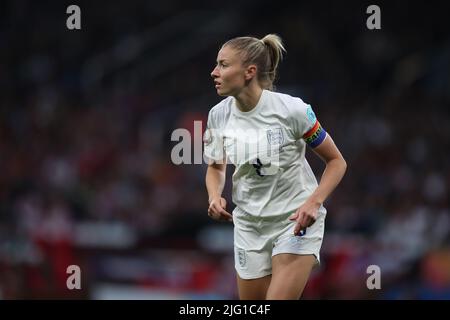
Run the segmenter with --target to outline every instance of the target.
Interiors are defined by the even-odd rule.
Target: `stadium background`
[[[326,203],[328,211],[321,266],[313,273],[304,294],[304,299],[450,299],[450,223],[449,219],[450,151],[449,103],[450,99],[450,35],[444,1],[373,3],[381,6],[381,30],[366,29],[368,2],[311,1],[294,4],[282,1],[211,1],[94,1],[59,2],[3,1],[0,10],[0,298],[165,299],[236,299],[232,249],[232,226],[207,219],[207,197],[204,185],[205,165],[172,165],[170,156],[173,145],[170,136],[175,128],[193,129],[193,120],[205,120],[209,109],[218,101],[210,76],[219,46],[230,37],[245,35],[261,37],[268,33],[277,33],[284,39],[288,54],[281,66],[277,90],[299,96],[312,105],[325,128],[332,134],[348,163],[348,172],[339,188]],[[70,32],[66,27],[66,7],[71,4],[80,5],[82,30]],[[82,272],[82,290],[66,289],[67,265],[79,265]],[[378,265],[381,270],[381,290],[367,290],[367,266]],[[310,151],[306,156],[318,175],[324,166]],[[231,204],[229,183],[224,193]]]

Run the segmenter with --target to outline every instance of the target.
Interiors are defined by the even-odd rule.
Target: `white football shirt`
[[[285,94],[264,90],[256,106],[250,112],[243,112],[239,110],[233,97],[228,97],[213,107],[209,112],[207,127],[204,136],[204,153],[205,157],[219,162],[226,158],[227,162],[235,165],[235,171],[233,175],[232,201],[240,208],[253,215],[262,216],[274,216],[296,210],[314,191],[318,185],[315,177],[305,157],[305,149],[307,144],[314,148],[323,142],[327,134],[318,121],[310,105],[305,103],[299,98]]]

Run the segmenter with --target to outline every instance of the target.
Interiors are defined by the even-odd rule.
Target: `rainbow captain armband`
[[[326,136],[326,132],[321,126],[317,119],[313,127],[307,132],[303,135],[303,138],[308,145],[312,148],[314,148],[320,145],[324,140]]]

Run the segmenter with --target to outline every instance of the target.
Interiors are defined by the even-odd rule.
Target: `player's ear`
[[[253,64],[250,64],[250,65],[246,67],[245,74],[245,78],[246,80],[250,80],[255,77],[256,77],[257,71],[257,66]]]

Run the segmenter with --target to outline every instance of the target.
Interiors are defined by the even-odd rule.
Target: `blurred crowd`
[[[172,131],[184,127],[194,135],[194,120],[205,122],[209,109],[219,101],[210,78],[219,46],[233,36],[248,35],[260,37],[275,32],[284,39],[288,54],[282,64],[276,90],[298,96],[311,105],[347,160],[348,170],[344,180],[325,205],[328,210],[320,267],[315,270],[303,296],[307,299],[450,299],[450,39],[442,3],[403,6],[399,4],[382,5],[382,30],[367,30],[365,6],[350,1],[346,7],[326,2],[278,6],[267,1],[250,1],[238,8],[226,3],[220,11],[202,0],[195,9],[184,2],[168,1],[157,5],[146,1],[120,2],[103,6],[81,1],[82,30],[70,31],[65,27],[67,3],[52,4],[27,1],[5,1],[0,8],[0,240],[0,299],[41,298],[83,298],[90,299],[139,298],[236,299],[232,249],[232,226],[211,221],[207,216],[207,195],[204,184],[206,165],[176,165],[171,162]],[[82,290],[67,290],[68,265],[80,265],[82,272]],[[381,289],[368,290],[366,282],[371,264],[381,269]],[[319,180],[324,164],[309,150],[306,156]],[[232,211],[230,179],[224,193]]]

